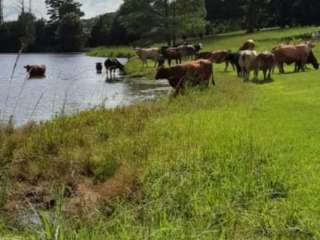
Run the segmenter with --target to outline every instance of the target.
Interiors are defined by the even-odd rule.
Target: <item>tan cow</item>
[[[150,60],[154,61],[154,66],[156,66],[160,57],[161,57],[160,49],[158,48],[135,48],[135,51],[140,60],[142,61],[143,65],[144,66],[148,66],[148,60]]]

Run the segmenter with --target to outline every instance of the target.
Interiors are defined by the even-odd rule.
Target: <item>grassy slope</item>
[[[297,74],[274,75],[274,82],[266,84],[244,84],[230,72],[226,74],[222,72],[223,66],[216,66],[217,87],[206,90],[195,90],[175,99],[165,99],[114,111],[100,110],[86,112],[71,118],[60,118],[41,127],[27,128],[23,130],[2,132],[0,159],[8,159],[17,164],[24,160],[23,169],[9,163],[6,173],[11,180],[23,173],[28,177],[40,175],[45,179],[59,179],[73,171],[76,176],[87,175],[101,181],[109,179],[121,169],[125,169],[125,176],[136,184],[137,191],[108,203],[114,211],[111,216],[102,208],[86,217],[72,220],[73,227],[62,228],[69,240],[76,233],[71,229],[78,229],[78,239],[287,239],[320,239],[319,206],[320,177],[319,173],[320,133],[317,126],[320,119],[320,89],[319,74],[316,70]],[[215,41],[214,46],[238,46],[246,36]],[[268,49],[274,44],[273,40],[264,40],[258,43],[260,49]],[[279,36],[279,32],[252,35],[254,39]],[[289,34],[298,34],[298,30]],[[316,51],[320,57],[319,47]],[[8,181],[11,185],[16,181]],[[60,225],[68,226],[68,222]]]

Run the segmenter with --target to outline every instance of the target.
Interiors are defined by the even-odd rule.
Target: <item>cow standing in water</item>
[[[44,65],[27,65],[23,68],[25,68],[29,75],[29,79],[31,78],[35,78],[39,77],[37,78],[45,77],[46,70],[46,66]]]
[[[116,71],[119,70],[120,72],[124,72],[125,70],[124,65],[119,62],[118,59],[114,58],[108,58],[104,63],[106,69],[107,79],[112,79],[115,75]]]

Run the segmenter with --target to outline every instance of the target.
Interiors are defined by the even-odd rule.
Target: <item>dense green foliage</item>
[[[48,13],[50,18],[49,22],[42,19],[37,20],[32,14],[22,12],[19,16],[17,21],[5,23],[0,25],[0,43],[4,42],[0,46],[0,51],[5,52],[9,52],[16,51],[23,46],[25,51],[81,51],[86,42],[82,21],[79,19],[85,14],[80,10],[81,4],[73,0],[45,0],[48,7]]]
[[[9,197],[30,184],[38,186],[49,181],[54,185],[51,189],[58,203],[51,215],[45,211],[39,211],[41,225],[22,226],[19,217],[16,222],[2,211],[0,216],[0,230],[2,235],[9,234],[8,240],[19,229],[24,232],[23,239],[60,239],[98,240],[111,239],[286,239],[319,239],[319,188],[320,178],[318,173],[320,134],[318,127],[320,112],[320,91],[319,72],[312,70],[302,73],[292,73],[293,67],[287,67],[288,74],[283,75],[275,74],[272,82],[261,84],[251,82],[243,83],[233,72],[223,73],[224,65],[215,65],[217,86],[206,89],[195,89],[175,98],[164,98],[156,101],[142,103],[134,106],[112,110],[98,109],[81,113],[72,117],[61,117],[41,125],[30,125],[20,129],[3,128],[0,132],[1,187],[0,204],[4,206]],[[70,173],[75,184],[84,177],[93,179],[96,186],[104,182],[108,184],[123,175],[126,180],[122,188],[129,191],[92,208],[81,207],[80,214],[71,216],[65,213],[70,195],[66,194],[56,186],[70,181]],[[238,48],[249,36],[257,41],[259,50],[269,49],[283,39],[294,39],[316,30],[316,28],[267,31],[249,35],[243,33],[229,34],[205,41],[208,48]],[[315,53],[319,58],[320,52],[316,47]],[[8,218],[12,221],[9,229]]]
[[[30,16],[28,21],[21,22],[21,15],[17,21],[4,23],[0,27],[0,51],[17,51],[21,46],[21,39],[28,38],[26,51],[53,51],[57,50],[70,51],[81,50],[82,47],[90,47],[124,45],[147,46],[157,42],[165,42],[169,45],[174,45],[182,42],[189,38],[202,38],[207,35],[245,29],[248,32],[255,32],[263,28],[280,26],[281,28],[305,25],[316,25],[320,23],[320,18],[318,14],[320,7],[320,3],[315,0],[310,1],[292,0],[230,0],[226,1],[216,0],[177,0],[173,1],[165,0],[125,0],[119,9],[114,13],[108,13],[89,20],[79,20],[84,14],[81,10],[81,4],[74,0],[46,0],[49,17],[48,21],[42,19],[38,20]],[[63,28],[70,27],[70,32],[77,30],[75,39],[61,36],[61,24],[64,24]],[[71,13],[78,17],[72,19],[74,24],[65,24],[64,16]],[[22,32],[29,35],[20,37]],[[22,17],[30,15],[23,13]],[[72,44],[76,48],[69,48]]]

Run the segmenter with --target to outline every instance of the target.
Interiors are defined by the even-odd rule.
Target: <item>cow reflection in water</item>
[[[124,65],[119,62],[116,58],[108,58],[104,63],[106,70],[106,76],[107,74],[106,80],[111,80],[115,78],[116,76],[117,70],[119,73],[123,73],[125,72]]]

